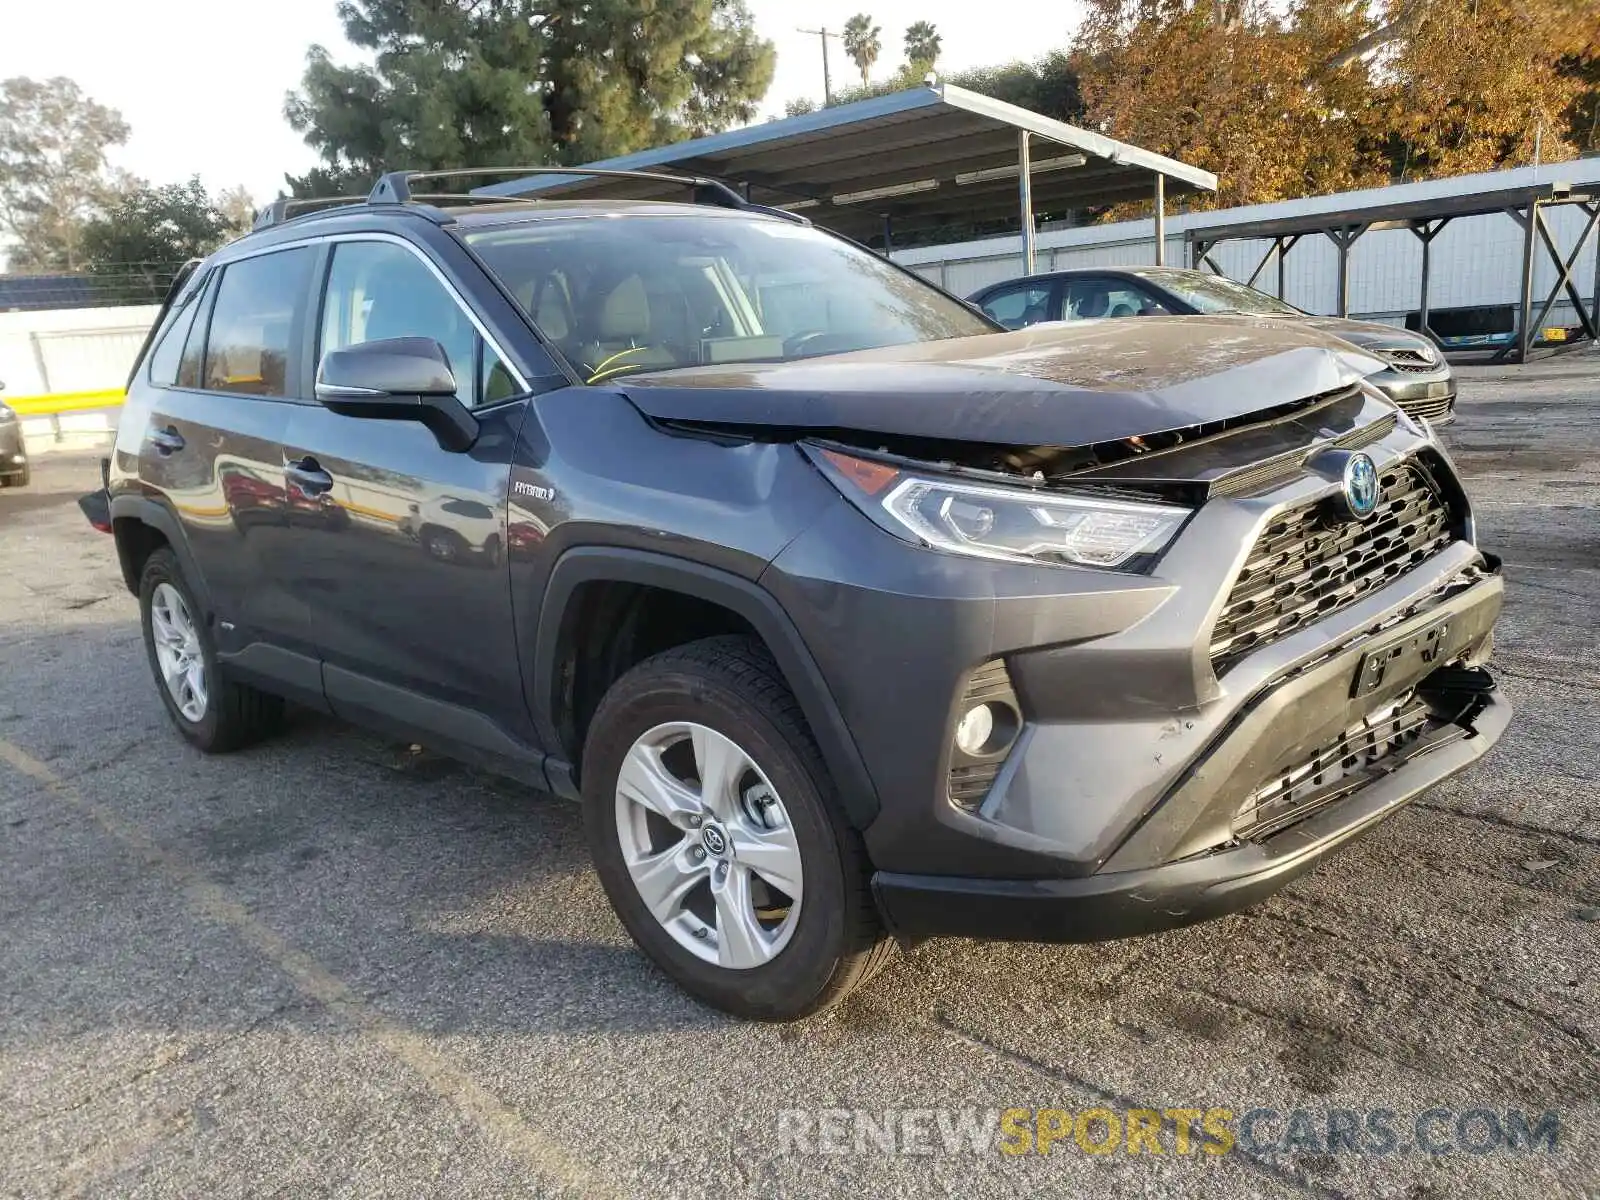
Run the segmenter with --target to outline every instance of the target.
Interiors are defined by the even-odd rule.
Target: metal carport
[[[1034,270],[1034,212],[1056,213],[1141,200],[1155,202],[1157,255],[1163,256],[1165,197],[1216,189],[1216,177],[1210,172],[952,85],[935,83],[833,108],[592,163],[590,168],[679,171],[720,178],[740,186],[750,201],[800,212],[817,224],[864,242],[880,235],[887,252],[895,236],[963,224],[1020,218],[1026,271]],[[671,183],[577,176],[533,176],[476,189],[480,194],[677,198]]]
[[[1519,319],[1515,351],[1518,361],[1526,360],[1534,330],[1539,328],[1564,289],[1571,300],[1584,334],[1592,343],[1600,339],[1600,258],[1597,262],[1593,296],[1586,300],[1573,277],[1574,267],[1600,224],[1600,197],[1556,181],[1511,189],[1475,191],[1416,200],[1351,205],[1348,196],[1328,198],[1342,207],[1265,220],[1245,218],[1191,227],[1185,234],[1191,267],[1209,266],[1219,274],[1226,274],[1209,253],[1224,240],[1269,240],[1271,244],[1245,282],[1252,285],[1276,257],[1280,298],[1284,290],[1284,257],[1301,238],[1321,234],[1333,241],[1338,253],[1337,316],[1349,315],[1349,254],[1355,242],[1368,231],[1408,228],[1421,242],[1419,325],[1428,332],[1431,242],[1453,220],[1505,213],[1523,230]],[[1553,206],[1577,205],[1587,218],[1574,246],[1564,254],[1543,214]],[[1534,314],[1534,263],[1541,245],[1557,271],[1555,285]],[[1493,356],[1498,361],[1513,352],[1509,345]]]

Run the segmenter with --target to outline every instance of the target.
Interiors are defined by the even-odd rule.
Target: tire
[[[429,528],[422,533],[421,540],[424,550],[436,560],[447,563],[460,561],[464,557],[466,550],[466,543],[459,535],[449,530]]]
[[[25,487],[29,484],[31,476],[31,465],[25,464],[18,470],[6,476],[0,476],[0,486],[20,488]]]
[[[767,1021],[793,1021],[834,1005],[877,972],[892,951],[871,898],[869,863],[859,836],[842,815],[830,776],[797,704],[763,646],[751,638],[724,635],[668,650],[633,667],[607,691],[589,727],[581,764],[585,829],[600,879],[621,921],[641,950],[693,997],[734,1016]],[[745,896],[767,895],[767,910],[750,901],[761,920],[784,911],[769,934],[778,948],[757,965],[729,966],[705,957],[722,953],[723,910],[716,909],[715,950],[684,935],[699,917],[681,914],[670,927],[647,906],[628,864],[630,799],[619,795],[619,778],[639,745],[683,722],[730,740],[750,767],[725,795],[743,798],[743,808],[722,824],[733,847],[725,860],[708,860],[691,827],[676,844],[679,829],[645,813],[667,850],[681,843],[720,871],[759,881]],[[778,836],[790,838],[800,865],[802,897],[785,907],[767,887],[767,878],[739,862],[749,821],[751,795],[765,821],[774,797],[778,802]],[[685,760],[692,776],[700,746],[694,744]],[[706,840],[717,822],[707,817],[698,837]]]
[[[151,670],[160,695],[174,724],[185,738],[205,753],[222,753],[244,748],[278,731],[283,724],[284,699],[225,678],[220,670],[208,620],[193,594],[171,549],[161,548],[150,554],[139,581],[141,625]],[[156,609],[169,612],[168,628],[176,628],[169,619],[175,606],[171,595],[175,592],[192,629],[194,646],[203,675],[204,706],[197,712],[186,713],[167,681],[158,644]]]

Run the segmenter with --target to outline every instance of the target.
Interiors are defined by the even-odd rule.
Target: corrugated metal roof
[[[861,239],[878,233],[887,214],[901,232],[1017,217],[1019,134],[1030,132],[1034,211],[1061,211],[1152,198],[1155,174],[1165,176],[1168,195],[1216,189],[1216,178],[1210,172],[952,85],[936,84],[589,164],[604,169],[669,169],[714,176],[748,187],[752,201],[794,209],[821,225]],[[483,194],[677,198],[679,191],[666,183],[574,176],[542,176],[477,188]]]

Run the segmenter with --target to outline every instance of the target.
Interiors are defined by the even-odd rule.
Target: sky
[[[276,195],[285,172],[300,172],[316,159],[282,117],[284,94],[299,85],[308,46],[320,42],[341,62],[354,61],[358,53],[346,43],[331,0],[143,0],[74,0],[66,4],[0,0],[0,78],[69,76],[94,100],[119,110],[132,129],[128,144],[113,153],[113,163],[157,184],[183,180],[196,173],[213,192],[242,184],[260,204]],[[822,95],[821,38],[798,33],[796,27],[840,29],[852,13],[866,9],[881,27],[884,48],[873,77],[888,77],[901,63],[904,27],[921,18],[934,22],[943,38],[942,70],[1033,58],[1069,39],[1076,4],[1051,6],[1045,22],[1037,15],[1044,6],[1014,6],[1025,20],[995,20],[995,10],[963,0],[816,0],[798,6],[792,0],[748,0],[759,32],[778,46],[775,80],[763,104],[762,117],[780,115],[788,99]],[[856,69],[835,41],[829,55],[835,86],[857,82]]]

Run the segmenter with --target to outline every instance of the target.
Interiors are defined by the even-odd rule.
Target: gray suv
[[[794,1019],[836,1002],[875,971],[894,944],[940,935],[1055,941],[1107,939],[1185,925],[1259,900],[1485,752],[1506,728],[1509,709],[1485,668],[1504,589],[1497,559],[1477,548],[1470,506],[1441,444],[1371,388],[1372,359],[1317,330],[1193,317],[1002,330],[956,299],[859,247],[698,179],[690,202],[466,202],[417,194],[417,174],[389,175],[366,201],[296,215],[281,206],[179,282],[134,373],[99,507],[140,612],[156,690],[180,733],[205,752],[238,749],[278,728],[287,700],[442,750],[581,804],[595,865],[621,921],[646,954],[697,998],[747,1018]]]

